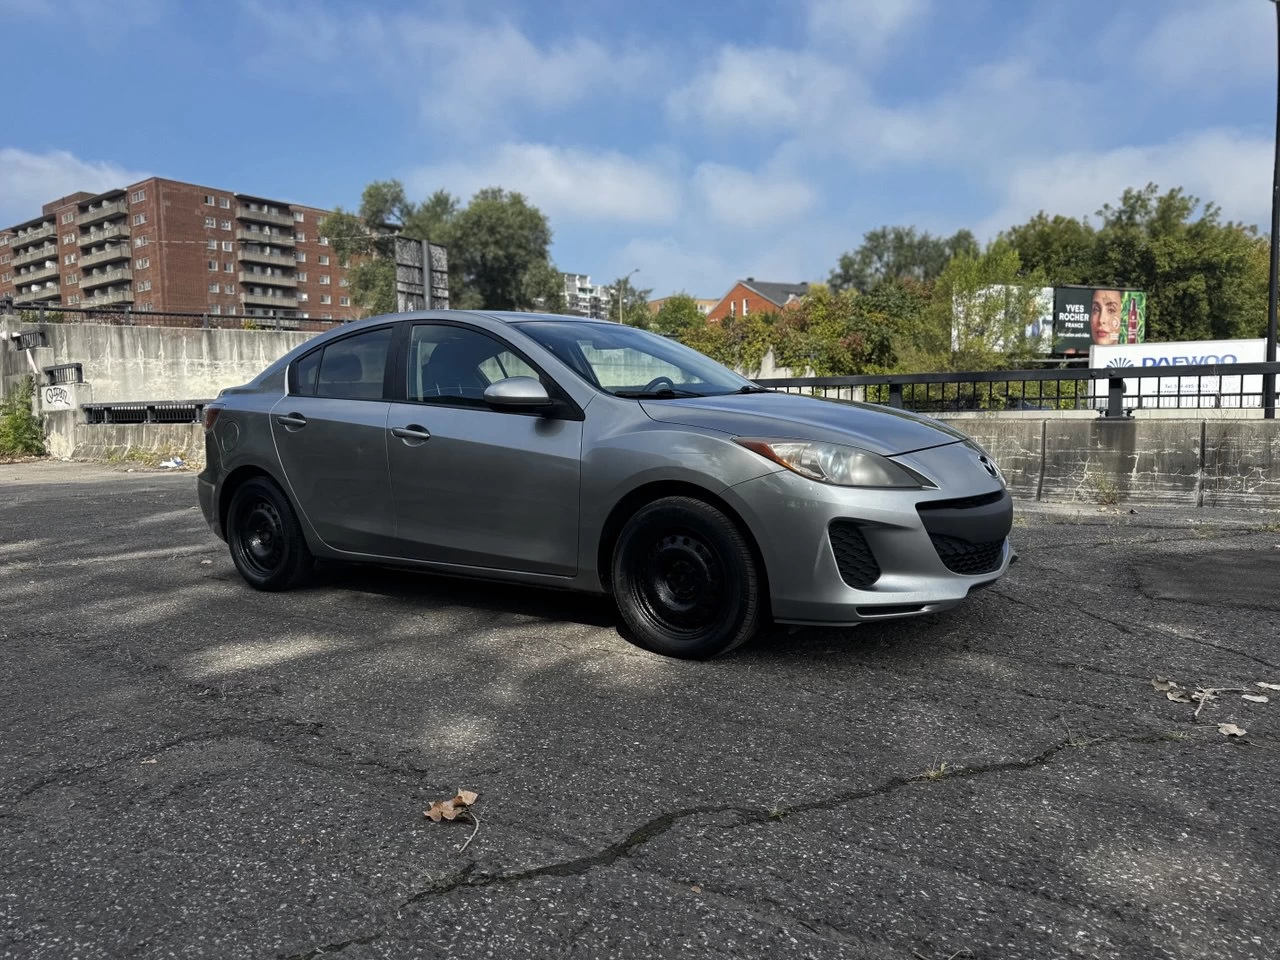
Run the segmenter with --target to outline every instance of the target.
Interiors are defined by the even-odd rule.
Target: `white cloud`
[[[500,186],[523,193],[537,206],[552,217],[553,228],[558,218],[576,221],[606,221],[636,223],[664,223],[676,218],[680,205],[680,190],[672,177],[660,165],[649,164],[616,152],[596,152],[531,143],[507,143],[470,162],[457,162],[421,168],[407,176],[407,184],[412,194],[425,196],[440,186],[468,197],[476,190],[488,186]]]
[[[77,191],[101,192],[133,183],[146,178],[149,174],[129,170],[107,161],[84,161],[65,151],[55,151],[43,154],[35,154],[16,148],[0,148],[0,227],[20,222],[39,215],[42,204]]]
[[[849,43],[858,54],[865,58],[884,54],[885,45],[898,34],[926,17],[931,0],[811,0],[808,17],[810,34],[816,42],[822,43],[834,40]]]
[[[694,177],[695,188],[714,219],[728,226],[750,229],[800,217],[812,208],[816,200],[815,192],[806,184],[794,179],[756,175],[737,168],[705,162],[697,168]]]
[[[1270,207],[1269,181],[1275,143],[1268,138],[1249,137],[1233,130],[1207,130],[1168,143],[1121,147],[1097,152],[1074,152],[1038,160],[1026,157],[1014,166],[1002,182],[1005,197],[999,209],[981,224],[981,236],[991,235],[1042,210],[1074,216],[1091,215],[1105,203],[1114,203],[1126,188],[1154,182],[1164,189],[1182,186],[1187,192],[1221,206],[1224,217],[1254,223],[1266,221]]]
[[[1161,83],[1203,91],[1209,88],[1251,83],[1273,77],[1276,65],[1276,13],[1271,4],[1252,0],[1197,0],[1178,5],[1154,27],[1138,49],[1136,65],[1143,74]]]

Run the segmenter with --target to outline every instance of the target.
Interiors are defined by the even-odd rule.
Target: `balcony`
[[[260,210],[253,210],[244,206],[238,206],[236,210],[237,219],[274,225],[286,228],[292,233],[295,223],[292,213],[272,213]]]
[[[36,229],[13,237],[10,243],[12,250],[49,238],[57,237],[57,226],[51,222]]]
[[[79,264],[82,268],[86,268],[123,259],[131,259],[132,255],[130,246],[125,245],[117,245],[98,252],[81,256]]]
[[[48,259],[58,261],[58,247],[52,244],[48,246],[19,255],[15,254],[11,261],[12,266],[16,267]]]
[[[76,218],[76,224],[81,227],[93,225],[117,217],[128,216],[129,206],[123,199],[102,204],[98,207],[92,208]]]
[[[130,268],[124,267],[98,274],[82,274],[80,280],[80,286],[82,290],[86,290],[132,279],[132,272]]]
[[[59,272],[59,266],[55,263],[46,267],[42,267],[36,270],[24,273],[19,272],[14,274],[14,280],[15,286],[20,286],[24,284],[49,279],[57,279]]]
[[[257,273],[246,271],[240,271],[238,275],[239,283],[244,284],[296,288],[298,284],[297,276],[293,275],[286,276]]]
[[[239,228],[236,232],[236,238],[242,242],[292,247],[296,245],[292,231],[268,234],[264,232],[256,232]]]
[[[79,240],[79,247],[84,248],[115,239],[130,237],[130,228],[126,221],[109,225],[100,230],[82,234]]]
[[[268,296],[243,293],[241,298],[245,306],[250,306],[279,309],[294,309],[299,305],[296,296]]]
[[[279,255],[250,250],[243,247],[238,249],[238,260],[291,269],[296,266],[295,256],[289,255]]]
[[[124,291],[108,292],[82,300],[81,306],[88,307],[100,307],[123,303],[133,303],[134,297],[132,290],[122,290]]]
[[[48,301],[60,298],[60,286],[56,285],[47,286],[37,291],[15,293],[13,299],[14,304],[18,305]]]

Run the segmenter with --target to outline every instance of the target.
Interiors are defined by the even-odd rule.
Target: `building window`
[[[0,259],[0,264],[6,264],[10,262],[12,258],[11,254],[5,253]]]
[[[329,265],[330,261],[328,255],[321,255],[317,258],[320,265]]]
[[[346,307],[350,306],[350,301],[349,297],[341,296],[339,302],[340,305]]]
[[[294,221],[297,223],[304,223],[304,213],[301,211],[294,211],[293,213]]]
[[[75,212],[68,212],[63,215],[61,219],[61,224],[65,225],[73,222],[75,218]]]
[[[8,282],[12,281],[13,277],[12,271],[4,274],[0,279],[4,282]]]
[[[741,315],[744,317],[748,316],[748,301],[745,296],[742,300],[742,304]]]
[[[204,220],[205,229],[215,229],[217,224],[215,217],[206,216]]]
[[[295,232],[294,236],[295,242],[306,242],[306,235],[303,233],[299,233]]]
[[[299,263],[303,263],[307,262],[307,258],[304,252],[299,251],[295,253],[295,262]]]
[[[319,236],[319,244],[323,246],[329,246],[329,239],[325,236]]]
[[[209,271],[217,272],[219,268],[219,263],[215,260],[210,260],[207,265]]]
[[[135,261],[135,269],[146,269],[150,267],[149,257],[147,258],[140,258]]]
[[[309,302],[309,294],[305,292],[301,292],[297,294],[297,300],[300,302]]]
[[[221,315],[221,306],[218,304],[211,304],[208,309],[208,313],[215,315]]]
[[[74,244],[77,240],[77,234],[67,234],[63,236],[63,245]]]
[[[147,235],[143,235],[135,238],[134,243],[135,248],[147,246],[149,242]]]
[[[330,295],[321,295],[321,303],[324,305],[328,305],[332,303],[332,299]]]
[[[155,308],[153,302],[147,302],[142,304],[139,308],[142,312],[153,312]]]
[[[737,306],[736,301],[731,300],[729,307],[729,316],[736,317],[736,312]]]
[[[217,283],[209,284],[209,292],[215,294],[220,293],[220,285]]]
[[[331,313],[324,313],[321,318],[325,320],[332,320],[333,318]]]
[[[133,218],[133,226],[144,225],[147,221],[147,215],[144,213],[138,213]]]
[[[77,261],[77,256],[74,252],[70,254],[67,254],[64,258],[64,263],[68,265],[75,264]]]
[[[145,280],[139,282],[137,285],[137,292],[149,292],[152,288],[152,280]]]
[[[146,198],[145,190],[140,190],[134,192],[131,196],[131,203],[138,203],[143,202]]]
[[[220,222],[220,226],[222,230],[226,231],[230,231],[232,228],[230,220],[225,219]]]
[[[213,206],[215,203],[215,197],[211,195],[205,195],[204,200],[205,205]]]
[[[78,274],[69,274],[63,279],[63,283],[67,285],[73,285],[78,283]]]
[[[234,273],[234,265],[231,263],[224,263],[223,268],[225,273]]]
[[[230,199],[225,197],[220,199],[219,204],[220,208],[225,209],[230,209]]]
[[[331,281],[331,277],[327,275],[321,275],[319,278],[319,283],[322,285],[330,285]]]
[[[222,252],[233,252],[233,241],[222,241]]]
[[[236,288],[234,284],[224,284],[224,293],[230,295],[234,295],[236,292]]]
[[[307,272],[299,272],[296,276],[297,282],[302,283],[307,282]]]
[[[349,287],[349,281],[347,277],[343,276],[340,280],[340,287]]]
[[[211,251],[216,251],[218,248],[218,241],[215,239],[208,239],[207,242],[207,249]]]

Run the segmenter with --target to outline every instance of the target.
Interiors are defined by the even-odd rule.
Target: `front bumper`
[[[1013,510],[1004,486],[986,471],[971,445],[959,443],[893,458],[931,479],[939,488],[920,490],[857,489],[822,484],[784,470],[732,486],[724,495],[751,528],[765,561],[774,618],[780,622],[839,625],[946,610],[1004,575],[1014,555],[1007,539]],[[874,559],[861,577],[849,577],[849,540],[841,541],[842,562],[838,562],[832,538],[832,523],[839,529],[854,529]]]

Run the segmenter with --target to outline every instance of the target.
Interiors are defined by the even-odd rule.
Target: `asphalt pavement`
[[[606,600],[380,569],[323,567],[314,586],[286,595],[257,594],[244,586],[195,505],[194,477],[57,463],[0,466],[0,957],[523,958],[577,957],[964,958],[1265,958],[1280,955],[1280,689],[1265,704],[1240,697],[1280,682],[1280,526],[1273,515],[1025,507],[1014,524],[1021,561],[1006,579],[950,613],[848,630],[778,630],[714,663],[668,661],[626,644]],[[431,822],[423,810],[461,788],[478,792],[473,821]],[[1151,681],[1225,689],[1205,704],[1174,702]]]

